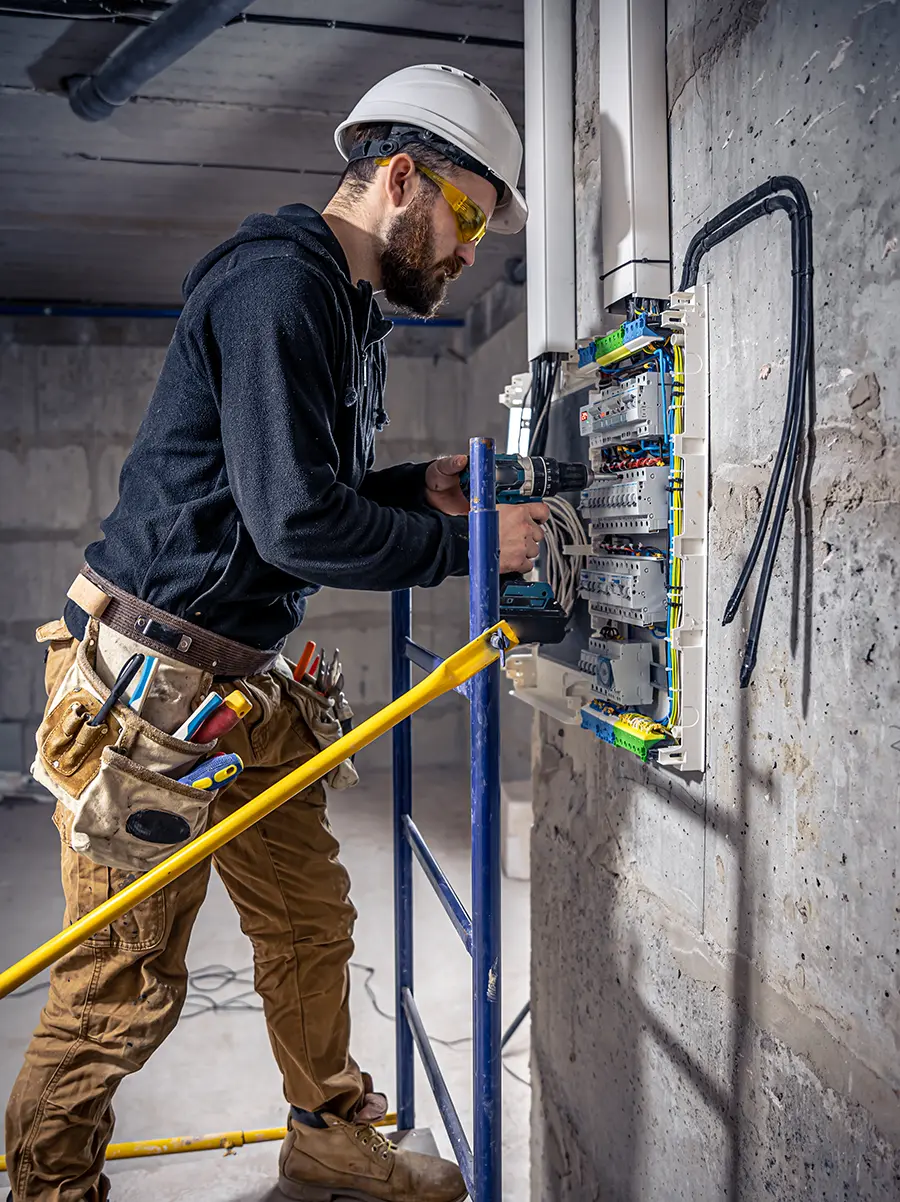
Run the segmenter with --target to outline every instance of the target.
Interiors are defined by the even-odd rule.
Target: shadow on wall
[[[533,939],[534,1073],[538,1086],[533,1118],[535,1199],[557,1202],[642,1202],[689,1197],[681,1183],[667,1193],[647,1155],[647,1146],[679,1140],[702,1155],[718,1195],[739,1202],[748,1138],[740,1123],[748,1093],[754,1088],[751,1072],[753,1029],[740,1001],[752,992],[754,898],[745,853],[751,786],[773,795],[773,780],[742,773],[733,812],[707,804],[702,789],[688,788],[669,774],[623,759],[624,752],[606,756],[580,732],[564,732],[542,716],[535,784],[533,879]],[[646,832],[639,830],[648,805],[669,808],[673,825],[683,825],[689,838],[700,837],[707,821],[727,837],[735,852],[738,926],[730,989],[712,985],[711,1009],[665,955],[665,938],[648,918],[634,870]],[[740,700],[738,760],[749,763],[749,714],[747,693]],[[677,1112],[688,1098],[693,1112],[706,1111],[692,1129]],[[587,754],[566,755],[566,746],[574,734]],[[581,1100],[575,1112],[559,1102],[575,1095]],[[699,1052],[699,1029],[711,1034]]]
[[[635,1185],[642,1137],[642,1117],[639,1094],[641,1020],[633,1004],[631,972],[635,970],[639,944],[623,922],[620,887],[631,836],[632,806],[625,800],[610,807],[609,764],[592,754],[575,764],[566,751],[566,732],[541,714],[534,774],[535,817],[532,846],[532,1001],[533,1079],[536,1084],[533,1114],[532,1198],[541,1200],[614,1199],[618,1202],[641,1202]],[[574,1094],[581,1099],[576,1112],[562,1101]],[[586,972],[594,987],[581,987]]]

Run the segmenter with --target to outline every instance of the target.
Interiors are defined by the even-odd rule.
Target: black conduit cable
[[[787,464],[760,575],[741,669],[740,684],[743,689],[749,684],[756,662],[758,642],[775,561],[792,490],[798,459],[800,434],[805,410],[807,379],[812,346],[812,301],[811,214],[804,217],[802,212],[799,217],[801,255],[797,267],[793,269],[794,284],[800,294],[799,307],[799,335],[795,377],[792,382],[796,399],[794,417],[787,454]]]
[[[788,395],[781,439],[752,547],[726,609],[723,624],[730,622],[736,613],[762,546],[782,466],[786,464],[755,598],[740,676],[740,687],[747,687],[752,677],[770,584],[797,466],[800,434],[804,418],[807,386],[812,347],[812,216],[807,194],[801,183],[793,177],[777,176],[746,194],[709,221],[692,238],[685,256],[680,286],[682,291],[696,284],[700,261],[709,250],[761,216],[779,209],[787,213],[791,221],[792,271],[792,321]],[[792,198],[775,196],[780,192],[789,192]]]
[[[801,297],[794,265],[798,262],[797,253],[797,224],[793,223],[792,228],[792,307],[790,355],[786,406],[780,439],[765,495],[761,508],[753,541],[738,579],[724,610],[722,625],[728,625],[735,617],[759,557],[768,530],[778,483],[784,463],[788,461],[787,474],[793,474],[793,465],[789,456],[791,435],[802,401],[797,389],[797,376],[799,365],[798,353],[801,324]]]
[[[751,548],[744,563],[739,579],[725,608],[723,625],[729,624],[736,614],[763,545],[777,491],[777,487],[787,451],[796,400],[793,389],[789,383],[782,433]],[[697,248],[688,278],[691,286],[695,285],[700,260],[707,251],[764,215],[780,210],[785,211],[791,220],[792,242],[792,262],[796,262],[796,222],[797,206],[792,197],[776,196],[758,202],[745,212],[703,239]],[[794,376],[799,315],[797,291],[794,287],[792,303],[791,362],[788,378],[790,382]]]
[[[159,17],[130,35],[91,76],[73,76],[66,81],[70,106],[75,114],[87,121],[100,121],[130,100],[142,85],[152,79],[242,12],[251,0],[176,0]]]
[[[792,193],[802,213],[804,206],[809,212],[809,203],[805,189],[795,177],[776,176],[750,191],[712,218],[693,236],[686,252],[679,291],[689,286],[687,272],[696,245],[709,235],[722,227],[757,202],[780,191]]]
[[[531,412],[528,454],[532,456],[541,456],[545,453],[549,430],[549,410],[557,384],[562,356],[553,352],[544,352],[532,361]]]

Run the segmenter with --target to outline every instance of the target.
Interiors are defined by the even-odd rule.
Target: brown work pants
[[[121,1078],[138,1070],[176,1025],[187,991],[186,953],[193,923],[206,892],[211,865],[207,859],[62,958],[51,969],[49,995],[9,1101],[6,1120],[7,1164],[15,1202],[99,1202],[98,1183],[114,1122],[112,1099]],[[273,1052],[283,1076],[285,1099],[304,1110],[325,1107],[343,1117],[354,1111],[363,1094],[362,1076],[349,1054],[348,964],[353,948],[351,936],[356,913],[348,898],[349,881],[326,817],[324,787],[318,783],[281,806],[217,852],[212,860],[239,912],[242,929],[252,941],[256,988],[262,999]],[[224,738],[220,750],[237,751],[246,769],[212,804],[210,822],[217,822],[313,756],[319,748],[276,672],[250,679],[255,711]],[[76,920],[135,878],[126,872],[97,865],[67,846],[68,811],[59,803],[54,816],[60,835],[66,925]],[[74,659],[76,641],[53,643],[46,664],[49,697]]]

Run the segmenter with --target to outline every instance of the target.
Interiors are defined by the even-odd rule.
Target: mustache
[[[450,281],[458,279],[462,272],[465,266],[464,262],[456,256],[450,256],[437,264],[434,270],[436,274],[443,274],[445,280]]]

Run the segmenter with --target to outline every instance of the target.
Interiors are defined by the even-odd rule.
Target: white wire
[[[560,497],[549,497],[544,499],[550,510],[550,519],[545,526],[545,538],[547,579],[559,604],[567,614],[571,613],[577,598],[581,571],[586,565],[585,555],[572,556],[565,554],[564,547],[571,544],[582,545],[586,543],[587,536],[578,514],[569,502]]]

